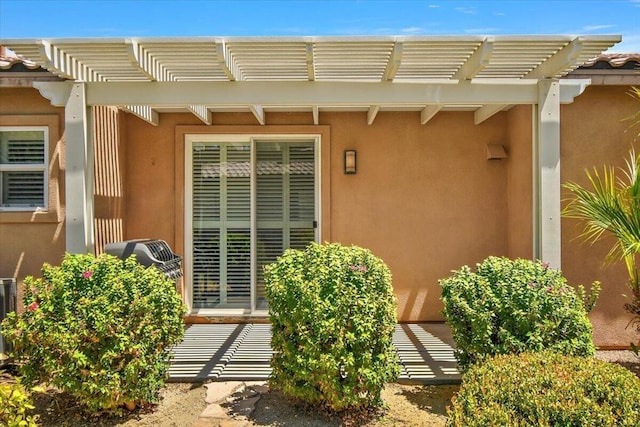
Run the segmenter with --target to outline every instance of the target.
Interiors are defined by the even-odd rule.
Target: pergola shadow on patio
[[[188,327],[183,341],[172,350],[173,360],[169,373],[171,382],[229,381],[236,380],[267,380],[271,372],[270,361],[273,352],[270,346],[271,332],[269,324],[195,324]],[[402,367],[398,383],[427,384],[440,384],[459,383],[461,378],[453,353],[453,342],[449,328],[444,323],[421,323],[419,324],[397,324],[394,335],[394,344],[397,350]]]

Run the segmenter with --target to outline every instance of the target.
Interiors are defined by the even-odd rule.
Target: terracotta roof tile
[[[596,63],[603,62],[607,64],[613,68],[618,68],[628,66],[629,63],[633,64],[634,62],[636,65],[640,64],[640,52],[638,53],[604,53],[588,61],[579,68],[589,68],[593,67]]]
[[[29,70],[40,70],[41,66],[33,62],[19,57],[9,56],[0,56],[0,70],[11,70],[14,66],[21,69],[21,66]]]

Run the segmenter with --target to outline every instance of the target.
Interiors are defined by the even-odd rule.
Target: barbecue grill
[[[175,280],[182,277],[181,265],[182,257],[174,253],[169,246],[164,240],[146,239],[137,239],[111,243],[105,245],[105,252],[115,256],[123,260],[132,255],[136,255],[136,260],[142,265],[146,267],[154,266],[164,273],[166,277]]]

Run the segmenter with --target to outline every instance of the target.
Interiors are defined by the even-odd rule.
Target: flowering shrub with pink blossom
[[[559,270],[549,268],[548,264],[522,259],[511,260],[503,257],[490,257],[478,264],[475,273],[468,266],[464,266],[449,277],[440,281],[444,306],[443,314],[452,331],[456,346],[456,357],[461,367],[465,369],[476,362],[492,355],[542,351],[547,350],[563,354],[578,356],[593,355],[595,348],[592,339],[592,327],[586,313],[594,307],[601,285],[595,281],[588,296],[581,285],[577,291],[569,285]]]
[[[60,266],[43,265],[41,278],[27,277],[23,301],[25,310],[22,314],[11,313],[2,325],[2,332],[11,343],[25,384],[29,386],[45,382],[71,394],[90,411],[115,409],[120,406],[157,400],[159,392],[163,386],[169,366],[168,347],[177,343],[182,339],[184,331],[183,321],[184,307],[173,282],[156,269],[143,267],[132,257],[124,261],[106,254],[100,256],[67,254]]]
[[[354,246],[348,247],[335,244],[312,244],[304,250],[287,250],[283,256],[265,269],[266,290],[272,326],[272,345],[273,349],[271,387],[309,404],[322,406],[332,411],[373,407],[381,405],[381,392],[386,382],[393,381],[399,373],[398,358],[392,343],[397,307],[388,267],[368,250]]]

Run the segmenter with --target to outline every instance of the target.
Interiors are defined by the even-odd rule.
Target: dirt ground
[[[228,411],[231,418],[242,419],[247,426],[300,426],[317,427],[349,425],[378,426],[444,426],[446,421],[446,407],[460,386],[454,385],[428,386],[416,386],[389,384],[382,393],[388,408],[383,414],[377,414],[344,421],[336,417],[332,418],[325,414],[315,413],[309,409],[291,402],[280,393],[270,392],[263,394],[255,406],[255,410],[246,418],[237,409],[244,398],[241,393],[223,405]],[[45,393],[36,393],[34,402],[41,426],[52,427],[105,427],[118,426],[179,427],[193,425],[206,406],[205,399],[205,387],[201,384],[169,383],[162,393],[160,404],[144,408],[139,408],[132,412],[126,412],[121,416],[107,416],[91,417],[83,416],[79,408],[64,394],[49,390]],[[216,426],[212,419],[211,425]]]
[[[234,396],[234,401],[226,406],[231,417],[238,419],[247,419],[247,426],[316,427],[325,427],[357,425],[362,426],[444,426],[446,421],[446,408],[450,403],[451,399],[459,389],[459,385],[418,386],[394,384],[388,384],[382,394],[387,408],[381,412],[368,414],[360,414],[356,417],[347,418],[331,417],[327,414],[315,412],[311,409],[288,401],[282,394],[275,392],[270,392],[263,394],[256,404],[255,409],[247,418],[242,417],[236,409],[241,406],[243,396]]]
[[[238,394],[233,396],[223,405],[232,418],[244,420],[242,425],[253,426],[302,426],[317,427],[346,425],[381,426],[444,426],[446,422],[446,408],[460,387],[456,385],[446,385],[428,386],[389,384],[382,393],[387,408],[383,413],[371,414],[353,419],[341,419],[318,413],[293,403],[279,393],[271,391],[261,394],[253,412],[245,418],[241,410],[243,400],[251,397]],[[49,389],[46,393],[36,393],[34,397],[35,411],[40,417],[40,425],[50,427],[72,426],[77,427],[137,426],[172,427],[192,426],[206,406],[204,398],[206,390],[203,384],[169,383],[162,393],[160,403],[125,413],[121,416],[86,417],[67,395]],[[640,377],[640,361],[629,351],[598,352],[596,357],[614,363],[618,363],[630,370]],[[11,381],[11,376],[3,373],[0,377],[0,382]],[[217,425],[211,419],[211,425]]]
[[[46,427],[87,427],[136,426],[177,427],[190,426],[195,423],[206,404],[204,400],[205,393],[203,384],[195,384],[176,383],[167,385],[161,394],[160,404],[137,409],[131,412],[124,410],[121,416],[110,415],[94,416],[85,416],[68,395],[50,389],[45,393],[34,393],[35,413],[39,415],[39,425]]]

